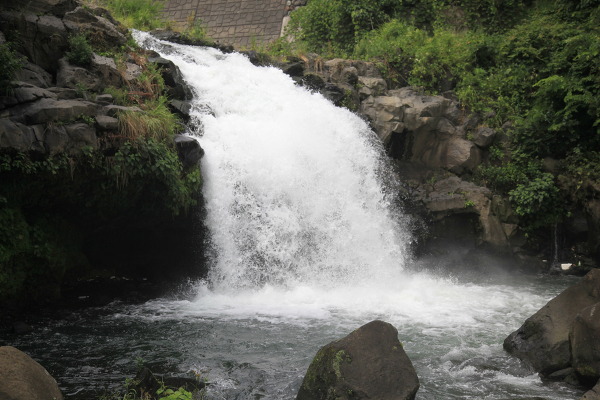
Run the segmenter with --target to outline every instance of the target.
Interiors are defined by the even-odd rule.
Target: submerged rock
[[[594,315],[594,309],[590,308],[600,301],[600,270],[594,270],[589,273],[578,283],[568,288],[547,304],[530,318],[517,330],[508,336],[504,342],[504,349],[532,366],[543,375],[547,376],[557,371],[570,367],[572,363],[572,347],[577,360],[581,360],[579,365],[593,365],[598,366],[600,362],[600,352],[591,352],[600,346],[600,335],[589,336],[589,330],[583,327],[590,314]],[[587,353],[586,357],[581,357],[581,353]],[[575,334],[569,338],[573,329]],[[581,375],[585,375],[575,369]]]
[[[411,362],[398,339],[398,331],[389,323],[375,320],[361,327],[344,338],[329,344],[320,349],[310,365],[296,399],[298,400],[353,399],[406,400],[414,399],[419,386],[418,378]]]
[[[63,397],[54,378],[38,363],[31,358],[26,354],[15,348],[10,346],[2,346],[0,350],[0,398],[9,400],[44,399],[62,400]]]

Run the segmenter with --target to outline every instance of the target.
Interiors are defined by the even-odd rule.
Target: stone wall
[[[233,45],[238,48],[247,48],[255,44],[262,44],[276,39],[280,36],[282,28],[282,21],[293,6],[292,2],[283,0],[167,0],[163,11],[165,19],[182,26],[198,22],[205,28],[209,37],[221,44]]]

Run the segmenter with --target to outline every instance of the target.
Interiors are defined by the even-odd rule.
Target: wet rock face
[[[4,346],[0,348],[0,378],[0,398],[5,399],[47,399],[62,400],[63,397],[54,378],[38,363],[32,359],[26,354],[13,347],[8,346]]]
[[[296,400],[355,399],[408,400],[414,399],[420,384],[415,371],[398,338],[398,331],[391,325],[381,321],[373,321],[356,330],[344,338],[329,344],[320,349],[309,367]]]
[[[584,380],[596,379],[600,376],[597,369],[600,365],[600,335],[598,335],[598,318],[596,312],[600,310],[600,276],[600,270],[594,270],[589,273],[578,283],[568,288],[547,304],[530,318],[517,330],[508,336],[504,342],[504,349],[526,362],[543,375],[547,376],[557,371],[573,366],[580,377]]]
[[[197,140],[191,137],[183,135],[178,135],[174,138],[174,142],[176,146],[179,158],[184,166],[184,169],[188,169],[197,166],[204,154],[204,151]]]

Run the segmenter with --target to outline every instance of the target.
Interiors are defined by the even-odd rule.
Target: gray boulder
[[[178,67],[173,62],[162,57],[149,57],[149,61],[157,65],[165,83],[168,88],[168,94],[170,98],[180,100],[192,100],[193,95],[189,87],[185,81]]]
[[[61,58],[58,62],[58,68],[56,80],[59,87],[73,89],[81,92],[86,91],[99,91],[105,85],[102,79],[102,75],[92,72],[91,70],[70,64],[66,58]],[[84,95],[82,92],[80,96]]]
[[[525,322],[519,329],[509,335],[504,342],[504,349],[529,364],[543,375],[548,375],[554,372],[571,366],[571,347],[569,336],[577,316],[588,307],[592,306],[600,301],[600,270],[592,270],[580,282],[568,288],[549,302],[541,309],[529,318]],[[600,337],[596,336],[589,345],[599,346]]]
[[[587,381],[598,381],[600,377],[600,303],[596,303],[581,310],[574,320],[570,334],[571,351],[572,365],[578,375]]]
[[[391,156],[398,159],[419,163],[427,167],[444,169],[459,174],[473,171],[482,161],[481,149],[474,143],[466,139],[465,127],[462,123],[462,115],[455,102],[440,96],[430,96],[419,93],[416,89],[408,87],[400,89],[387,91],[385,95],[371,95],[362,101],[360,110],[371,122],[373,128],[388,150]],[[373,89],[366,85],[358,91],[363,95],[369,93],[377,93],[383,89],[380,82],[373,78],[368,79],[360,78],[362,82],[372,85]]]
[[[38,15],[46,14],[50,14],[61,17],[67,12],[76,8],[77,4],[75,0],[28,0],[26,4],[27,8],[27,11]],[[15,10],[22,10],[24,6],[24,2],[21,0],[3,0],[3,7]]]
[[[123,85],[123,79],[113,58],[103,56],[93,53],[91,63],[91,68],[94,74],[102,78],[100,80],[101,85],[98,89],[99,92],[106,87],[111,86],[119,87]]]
[[[0,119],[0,148],[14,149],[14,150],[27,152],[28,151],[36,151],[43,152],[44,150],[42,137],[37,137],[35,129],[33,129],[23,124],[12,121],[6,118]]]
[[[16,76],[16,80],[20,81],[42,88],[49,88],[52,84],[52,75],[37,65],[29,62],[27,62],[21,70],[17,71]]]
[[[38,363],[24,353],[13,347],[8,346],[4,346],[0,348],[0,384],[0,398],[4,400],[62,400],[63,397],[54,378]]]
[[[487,148],[493,143],[496,136],[496,132],[494,129],[487,127],[481,127],[476,129],[473,135],[473,143],[474,143],[481,148]]]
[[[358,76],[359,92],[360,99],[363,100],[371,96],[382,96],[386,93],[387,89],[387,85],[386,81],[382,78]]]
[[[405,105],[400,98],[393,96],[372,96],[361,103],[361,112],[371,120],[372,125],[378,136],[385,146],[390,146],[393,133],[401,133],[405,130],[405,125],[403,121]]]
[[[54,93],[46,89],[42,88],[23,82],[15,82],[12,92],[12,96],[14,96],[18,103],[26,103],[35,101],[44,98],[55,99],[58,97]]]
[[[20,12],[6,11],[0,13],[0,18],[1,24],[5,24],[7,28],[16,29],[19,33],[20,51],[32,62],[48,72],[54,73],[57,69],[58,65],[58,61],[64,54],[67,48],[67,43],[68,33],[61,19],[53,15],[39,15],[29,12],[24,14]]]
[[[123,106],[111,104],[103,107],[99,114],[102,115],[106,115],[112,117],[117,118],[120,113],[129,112],[143,112],[140,108],[136,106]]]
[[[71,154],[76,154],[86,147],[96,149],[98,144],[95,127],[89,125],[84,123],[73,123],[65,125],[55,124],[40,124],[29,126],[6,119],[0,119],[0,149],[6,148],[25,152],[32,151],[40,153],[56,154],[65,152]]]
[[[381,78],[381,74],[378,69],[375,63],[357,60],[333,59],[321,63],[324,72],[330,81],[339,84],[348,83],[353,84],[352,81],[357,82],[357,76]]]
[[[119,126],[118,119],[116,118],[104,115],[97,115],[95,119],[96,119],[96,126],[97,124],[99,130],[102,131],[117,131]]]
[[[301,400],[323,400],[327,399],[346,400],[352,399],[405,400],[414,399],[419,386],[419,381],[411,362],[399,342],[397,330],[390,324],[380,321],[373,321],[356,330],[344,338],[329,344],[320,349],[310,365],[296,399]]]
[[[80,100],[57,100],[49,98],[44,98],[24,105],[20,105],[11,111],[15,120],[31,125],[57,121],[72,121],[82,116],[94,116],[98,108],[96,104],[91,102]]]
[[[96,131],[94,127],[85,123],[75,123],[65,126],[65,129],[69,139],[68,143],[67,152],[75,155],[85,148],[98,149],[98,140],[96,135]]]
[[[94,43],[103,44],[109,44],[112,46],[120,46],[126,44],[127,39],[115,24],[108,19],[96,14],[89,8],[80,6],[74,10],[65,14],[63,19],[65,26],[73,33],[86,32],[92,39]]]

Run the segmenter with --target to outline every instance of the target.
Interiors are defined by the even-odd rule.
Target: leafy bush
[[[477,51],[483,44],[483,36],[473,32],[456,33],[445,29],[436,29],[431,37],[427,38],[423,44],[416,49],[415,60],[411,73],[410,84],[422,86],[434,91],[441,91],[454,89],[458,80],[475,68],[477,60]]]
[[[90,64],[92,59],[93,51],[91,46],[88,41],[87,37],[83,34],[77,34],[69,38],[69,50],[66,54],[68,61],[76,65],[82,66],[86,66]]]
[[[356,42],[366,33],[377,28],[388,19],[393,12],[397,3],[392,0],[356,0],[352,1],[338,0],[311,0],[306,6],[298,9],[292,14],[288,27],[288,31],[296,40],[306,43],[307,50],[328,54],[347,55],[351,53]]]
[[[559,177],[559,181],[562,189],[568,194],[570,198],[577,202],[585,201],[589,198],[595,196],[597,182],[600,182],[600,151],[590,151],[582,152],[577,149],[565,159],[564,163],[565,167],[563,173]]]
[[[375,61],[379,64],[384,74],[392,84],[401,86],[409,84],[415,60],[415,56],[417,49],[425,43],[427,39],[427,33],[406,23],[399,20],[392,20],[384,25],[379,29],[368,34],[357,43],[354,53],[356,58]]]
[[[433,3],[438,15],[438,21],[444,24],[460,29],[468,28],[476,30],[480,29],[493,33],[501,32],[517,23],[523,15],[522,11],[532,4],[533,0],[451,0],[435,1]]]
[[[554,177],[548,173],[543,173],[528,182],[518,184],[516,188],[509,193],[511,202],[515,207],[515,213],[524,219],[524,225],[527,229],[531,230],[548,226],[557,223],[561,218],[565,216],[565,211],[560,198],[560,193],[558,188],[554,182]]]
[[[363,37],[357,44],[355,48],[354,56],[361,59],[376,61],[380,64],[385,75],[393,85],[414,85],[421,86],[431,91],[442,91],[452,89],[459,78],[474,70],[477,63],[477,51],[485,44],[483,35],[472,32],[457,33],[443,28],[438,28],[430,35],[426,32],[398,19],[394,19]]]
[[[542,170],[540,161],[525,159],[519,162],[515,161],[505,161],[499,165],[480,166],[477,172],[478,177],[489,187],[501,193],[508,195],[516,214],[521,217],[521,227],[530,232],[557,222],[566,215],[566,209],[564,205],[563,197],[552,175]]]
[[[105,199],[108,205],[122,209],[124,205],[138,210],[140,214],[153,213],[162,210],[172,215],[177,215],[188,210],[192,206],[197,205],[196,197],[202,182],[199,169],[195,169],[188,173],[184,173],[183,168],[174,149],[170,148],[166,143],[151,139],[139,140],[125,143],[113,157],[106,161],[106,173],[112,180],[113,189],[106,193],[99,193],[100,196],[112,195],[113,199]]]

